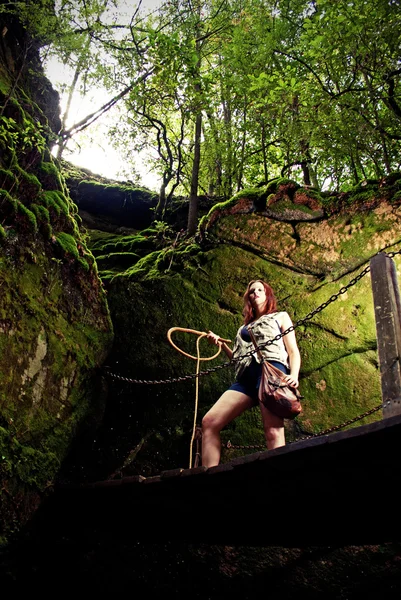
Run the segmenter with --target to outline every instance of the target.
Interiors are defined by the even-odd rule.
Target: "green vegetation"
[[[383,5],[367,22],[365,3],[322,2],[309,6],[277,2],[275,15],[269,3],[223,4],[218,12],[207,2],[202,16],[188,4],[176,0],[163,6],[154,21],[132,22],[129,44],[121,29],[121,47],[113,47],[113,27],[107,28],[111,63],[104,66],[96,52],[104,35],[101,9],[88,5],[82,35],[63,36],[71,33],[72,16],[80,24],[84,14],[66,4],[61,19],[48,18],[38,31],[77,68],[77,77],[115,89],[115,72],[127,87],[120,99],[132,115],[120,124],[118,137],[128,156],[136,147],[157,147],[157,171],[164,180],[153,226],[128,236],[91,232],[89,241],[79,229],[79,217],[47,146],[53,135],[41,110],[18,85],[4,103],[0,132],[1,280],[0,329],[0,468],[1,484],[29,497],[49,486],[81,424],[98,411],[93,371],[101,365],[111,341],[111,313],[117,339],[110,360],[116,371],[143,379],[168,378],[195,372],[195,363],[171,350],[165,335],[171,326],[182,326],[204,331],[211,329],[232,340],[241,321],[242,294],[250,278],[266,278],[276,291],[280,307],[297,320],[331,297],[381,247],[391,248],[400,240],[399,217],[400,179],[394,175],[400,155],[394,106],[382,98],[397,100],[398,75],[393,73],[394,47],[386,43],[398,29],[399,16],[387,20]],[[305,398],[301,425],[315,431],[352,417],[379,402],[379,390],[372,307],[367,278],[296,331],[303,359],[301,388]],[[145,444],[131,465],[134,472],[149,475],[174,464],[185,466],[193,418],[192,381],[175,386],[122,388],[119,383],[110,383],[110,398],[118,397],[107,418],[126,421],[117,445],[110,445],[110,461],[100,465],[104,478],[136,445]],[[201,223],[200,231],[211,231],[219,244],[193,236],[181,238],[165,220],[173,191],[188,194],[191,188],[218,195],[220,200]],[[223,442],[262,444],[260,415],[253,409],[231,424],[223,433]],[[232,379],[230,368],[202,377],[198,421]],[[313,218],[289,222],[264,216],[266,205],[284,216],[289,209]],[[124,190],[128,202],[138,187],[109,184],[108,193]],[[319,191],[325,179],[335,190],[347,185],[345,193],[335,196]],[[194,355],[194,339],[177,334],[179,345]],[[44,5],[31,6],[32,16],[26,18],[33,30]],[[355,90],[343,88],[350,73],[349,56],[356,56],[352,69]],[[335,20],[339,14],[350,17],[350,33]],[[67,130],[65,120],[61,148],[75,132]],[[3,493],[4,514],[11,515],[12,506]],[[80,189],[94,185],[84,173]],[[108,307],[94,256],[107,289]],[[387,187],[377,182],[385,174],[390,179]],[[323,33],[317,34],[318,23],[326,24]],[[233,456],[232,451],[224,451],[223,461]],[[89,38],[89,22],[97,32]],[[202,355],[210,353],[210,347],[202,345]],[[180,20],[171,19],[179,7]],[[192,214],[188,229],[197,223]]]
[[[18,202],[18,213],[24,217],[28,223],[30,228],[33,233],[36,233],[37,229],[37,222],[35,214],[30,210],[24,206],[25,205],[20,202]]]
[[[225,199],[232,198],[236,191],[264,183],[268,185],[267,196],[292,179],[315,189],[351,190],[365,181],[372,184],[398,167],[400,143],[398,132],[400,72],[393,66],[399,63],[399,47],[394,43],[400,27],[400,15],[395,2],[331,2],[324,0],[310,4],[283,1],[259,3],[253,1],[224,3],[217,9],[213,0],[204,1],[201,10],[185,0],[172,0],[147,19],[137,12],[125,30],[119,22],[119,1],[110,23],[105,26],[107,4],[59,8],[57,18],[43,13],[44,7],[38,6],[26,20],[33,32],[40,31],[50,45],[50,54],[57,54],[72,67],[75,76],[67,90],[71,97],[81,88],[89,91],[91,85],[115,89],[117,73],[121,92],[98,110],[101,115],[118,101],[129,116],[110,128],[110,140],[123,154],[127,174],[135,179],[135,153],[138,148],[156,148],[151,165],[162,181],[156,217],[161,219],[175,192],[190,196],[189,234],[195,234],[196,194],[209,192]],[[60,154],[72,138],[93,123],[92,114],[68,130],[66,113]],[[102,58],[103,43],[111,49],[107,65]],[[113,25],[118,23],[118,44],[113,44]],[[80,37],[72,34],[77,23],[82,24]]]
[[[38,505],[40,494],[52,484],[72,441],[85,421],[96,413],[97,403],[94,393],[93,374],[104,358],[111,341],[112,328],[104,292],[92,254],[88,251],[83,234],[79,230],[76,206],[72,203],[63,179],[46,146],[48,140],[52,135],[41,110],[20,87],[15,86],[11,97],[0,97],[2,108],[0,120],[0,209],[1,213],[0,240],[1,245],[0,274],[0,510],[4,540],[30,517]]]

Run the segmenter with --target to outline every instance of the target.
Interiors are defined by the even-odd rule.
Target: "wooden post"
[[[370,260],[371,278],[375,315],[379,364],[380,368],[383,409],[383,418],[387,418],[401,413],[401,304],[395,264],[393,260],[384,253],[379,253]]]

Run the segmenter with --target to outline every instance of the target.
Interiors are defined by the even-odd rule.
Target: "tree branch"
[[[75,134],[85,129],[116,104],[120,100],[128,94],[135,86],[144,81],[153,73],[154,69],[149,70],[145,73],[137,80],[133,83],[94,112],[88,115],[69,129],[60,133],[61,137],[65,140],[72,137]]]
[[[389,88],[388,89],[388,94],[387,103],[397,117],[401,118],[401,108],[397,102],[395,96],[395,84],[394,77],[401,74],[401,69],[392,71],[388,74],[387,79]]]

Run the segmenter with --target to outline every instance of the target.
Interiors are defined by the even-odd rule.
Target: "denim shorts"
[[[228,390],[238,391],[248,396],[253,399],[255,404],[258,405],[258,393],[260,382],[262,369],[262,365],[256,362],[257,361],[253,358],[251,363],[245,370],[239,378]],[[287,375],[289,373],[289,369],[284,364],[277,361],[272,361],[267,361]]]

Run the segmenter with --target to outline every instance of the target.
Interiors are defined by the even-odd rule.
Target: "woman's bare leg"
[[[202,465],[208,467],[219,465],[221,451],[220,430],[241,414],[247,409],[253,407],[253,402],[251,398],[243,393],[231,390],[227,390],[212,407],[204,417],[202,421]]]
[[[270,411],[261,403],[259,403],[260,408],[261,412],[265,435],[267,448],[272,449],[280,447],[285,445],[285,438],[284,421],[282,418],[275,415]]]

